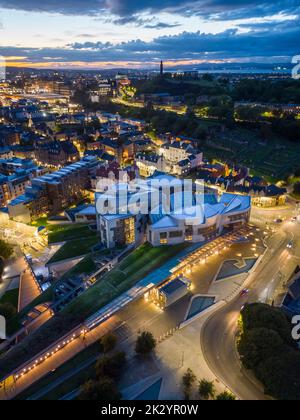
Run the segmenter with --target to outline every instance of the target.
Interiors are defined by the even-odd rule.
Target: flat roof
[[[182,279],[177,278],[169,283],[165,286],[160,289],[160,292],[162,292],[166,295],[170,295],[177,291],[178,290],[184,287],[184,288],[188,288],[187,287],[186,283],[181,280]]]

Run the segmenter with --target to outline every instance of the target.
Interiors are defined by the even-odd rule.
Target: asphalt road
[[[251,303],[259,301],[270,303],[278,291],[286,275],[289,276],[293,271],[297,264],[295,257],[287,250],[287,245],[291,239],[291,232],[300,229],[289,224],[281,229],[279,233],[270,241],[270,250],[261,264],[250,277],[248,286],[251,290],[248,296],[242,298],[240,296],[209,318],[202,329],[202,333],[201,342],[203,353],[210,368],[217,378],[225,384],[229,389],[233,393],[243,400],[265,400],[269,398],[264,394],[262,385],[256,381],[250,372],[246,372],[242,367],[236,349],[236,344],[237,325],[242,307],[247,303]]]

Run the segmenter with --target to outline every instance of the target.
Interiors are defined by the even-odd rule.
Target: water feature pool
[[[196,296],[193,300],[188,314],[187,319],[188,320],[201,313],[210,307],[215,303],[215,297],[209,296]]]
[[[156,382],[148,388],[142,393],[137,397],[134,399],[137,401],[158,401],[162,383],[162,378]]]
[[[231,277],[241,274],[247,273],[253,268],[257,261],[257,258],[247,258],[243,260],[230,260],[226,261],[223,263],[221,268],[216,279],[216,281],[224,280]],[[239,262],[243,262],[243,263],[239,268]]]

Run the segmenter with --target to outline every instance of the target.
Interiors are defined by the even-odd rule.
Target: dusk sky
[[[229,62],[291,62],[291,57],[300,53],[300,0],[197,0],[83,0],[0,0],[0,54],[6,58],[8,65],[53,68],[110,68],[115,67],[150,68],[163,59],[167,66],[172,65]]]

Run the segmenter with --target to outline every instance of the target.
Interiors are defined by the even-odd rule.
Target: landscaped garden
[[[52,257],[48,262],[48,264],[56,263],[64,260],[71,259],[87,255],[92,252],[92,250],[100,241],[100,239],[97,231],[91,229],[89,225],[74,225],[47,225],[48,235],[48,243],[50,244],[65,243]]]
[[[48,243],[51,244],[64,242],[81,238],[95,237],[96,232],[91,229],[89,225],[79,225],[58,225],[48,226],[47,230],[49,231],[48,238]]]
[[[10,304],[17,308],[18,306],[18,302],[19,290],[18,288],[16,289],[10,290],[5,293],[1,298],[0,301],[0,305],[9,303]]]
[[[92,250],[100,241],[99,237],[96,232],[93,236],[89,237],[81,237],[83,238],[68,241],[58,250],[48,262],[47,265],[51,264],[66,260],[75,258],[89,254]]]
[[[166,262],[170,259],[175,256],[188,245],[182,244],[176,246],[172,246],[153,248],[150,244],[145,244],[139,248],[130,255],[118,266],[113,270],[107,274],[93,287],[89,289],[82,295],[72,302],[69,306],[65,308],[65,313],[73,313],[78,310],[84,317],[88,317],[124,292],[129,289],[151,272],[157,268],[161,267]]]
[[[60,280],[61,281],[62,281],[76,275],[81,275],[85,274],[88,275],[96,271],[97,267],[93,259],[93,258],[89,255],[83,259],[77,264],[63,275]]]

